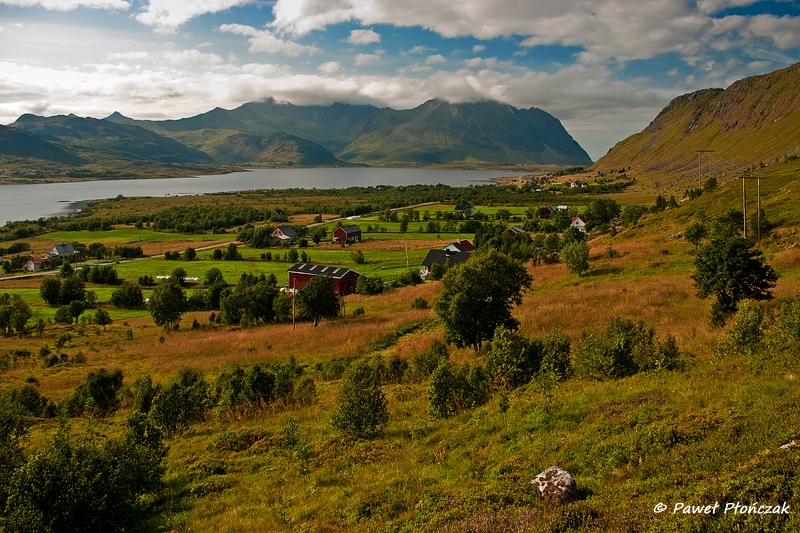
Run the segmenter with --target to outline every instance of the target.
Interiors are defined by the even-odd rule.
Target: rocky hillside
[[[713,150],[710,159],[710,174],[724,180],[750,169],[754,170],[800,154],[800,63],[778,71],[737,81],[726,89],[707,89],[677,97],[665,107],[647,128],[617,144],[594,165],[594,169],[603,171],[630,167],[632,173],[647,181],[660,180],[662,185],[678,189],[696,183],[698,179],[698,150]],[[707,155],[703,155],[703,178],[708,174]]]

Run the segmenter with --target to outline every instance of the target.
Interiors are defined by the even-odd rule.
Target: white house
[[[575,216],[574,218],[573,216],[570,226],[579,229],[581,232],[586,233],[586,228],[585,230],[586,223],[584,219],[580,216]]]
[[[76,254],[76,252],[72,244],[62,243],[54,245],[48,255],[52,257],[70,258]]]

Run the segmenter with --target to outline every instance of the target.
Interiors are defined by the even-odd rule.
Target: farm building
[[[512,237],[516,237],[525,233],[527,232],[518,226],[514,225],[516,226],[512,226],[507,230],[507,234]]]
[[[294,244],[298,242],[298,237],[296,232],[291,226],[287,225],[280,225],[272,232],[270,236],[274,239],[278,240],[282,243]]]
[[[333,231],[333,240],[338,244],[350,244],[360,242],[362,238],[362,233],[360,227],[356,225],[350,225],[346,226],[342,226]]]
[[[467,204],[460,204],[455,206],[454,212],[464,218],[471,218],[475,213],[475,208]]]
[[[273,222],[288,222],[288,216],[286,212],[280,208],[276,208],[272,213],[270,219]]]
[[[355,293],[356,282],[360,274],[350,269],[342,267],[326,266],[308,263],[296,263],[288,269],[289,277],[289,288],[292,290],[303,288],[310,279],[319,275],[326,275],[330,277],[336,291],[341,296]]]

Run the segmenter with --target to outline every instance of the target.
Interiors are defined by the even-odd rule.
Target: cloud
[[[337,61],[331,61],[322,64],[318,66],[318,70],[326,74],[332,74],[340,70],[341,64]]]
[[[367,30],[352,30],[347,40],[348,43],[356,45],[366,45],[381,42],[381,36],[377,33],[370,29]]]
[[[405,55],[418,55],[423,54],[431,50],[429,47],[421,45],[417,45],[408,50],[402,53]]]
[[[249,50],[252,52],[266,52],[272,54],[282,54],[291,57],[297,57],[303,53],[312,54],[321,51],[313,46],[308,46],[302,45],[293,41],[283,40],[276,37],[268,30],[259,30],[250,26],[238,24],[226,24],[219,27],[220,31],[249,37],[250,46]]]
[[[537,0],[535,10],[525,0],[463,0],[457,3],[450,0],[324,0],[276,0],[273,9],[275,31],[301,35],[344,22],[356,22],[363,25],[390,24],[399,27],[422,27],[447,38],[466,37],[489,39],[519,36],[523,47],[558,45],[582,48],[578,60],[584,64],[648,59],[669,53],[676,53],[686,57],[702,55],[708,49],[725,49],[732,38],[739,47],[757,40],[767,41],[783,50],[800,46],[800,17],[764,15],[716,17],[726,9],[754,4],[757,0],[701,0],[697,2],[665,2],[661,0],[597,0],[589,2],[554,0]],[[424,53],[426,48],[419,46],[408,53]],[[483,51],[483,45],[474,45],[474,54]]]
[[[128,1],[124,0],[1,0],[0,4],[21,7],[29,7],[40,6],[47,10],[62,11],[70,11],[80,7],[89,8],[115,10],[128,10],[132,4]]]
[[[354,61],[355,65],[359,66],[363,66],[375,63],[381,61],[381,56],[374,54],[359,54],[355,56]]]
[[[474,45],[472,49],[473,53],[478,53],[485,50],[487,46],[483,45]]]
[[[447,61],[445,57],[440,54],[433,54],[435,55],[430,55],[426,58],[425,62],[430,65],[435,64],[444,63]]]
[[[150,59],[150,55],[148,52],[140,51],[138,52],[110,53],[108,56],[109,59],[118,59],[141,60]]]
[[[153,27],[157,33],[174,33],[181,25],[195,17],[208,13],[214,13],[234,7],[250,3],[254,0],[150,0],[142,13],[136,14],[135,19],[141,23]]]

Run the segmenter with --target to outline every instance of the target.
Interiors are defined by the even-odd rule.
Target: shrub
[[[539,372],[553,372],[560,380],[569,376],[571,370],[570,343],[569,339],[559,330],[553,330],[549,335],[542,340],[542,345],[541,360]]]
[[[370,276],[362,275],[358,277],[356,284],[356,291],[358,294],[371,295],[379,294],[384,292],[384,284],[382,279],[377,276]]]
[[[77,387],[75,391],[65,402],[64,406],[71,416],[79,416],[87,410],[100,416],[106,416],[116,410],[120,402],[118,395],[123,385],[123,375],[121,370],[117,369],[111,372],[101,368],[98,372],[90,372],[82,383]]]
[[[428,394],[432,415],[437,418],[446,418],[464,410],[484,404],[489,398],[489,375],[480,365],[470,366],[469,364],[455,365],[448,361],[442,361],[431,376],[430,388]]]
[[[539,369],[542,357],[542,347],[540,342],[530,340],[521,334],[517,333],[500,325],[495,331],[491,344],[487,351],[486,359],[487,369],[494,383],[503,388],[515,388],[528,382]]]
[[[412,303],[412,309],[421,310],[428,309],[429,306],[427,300],[421,297],[417,297]]]
[[[334,412],[331,425],[346,435],[358,438],[372,437],[381,432],[389,421],[388,402],[379,384],[378,377],[373,367],[367,361],[360,361],[351,365],[345,372],[337,400],[339,405]]]
[[[751,300],[744,300],[739,304],[739,308],[735,315],[733,323],[725,332],[714,348],[714,355],[721,358],[731,356],[740,356],[749,357],[760,351],[763,346],[763,329],[764,314],[763,309],[757,306]]]
[[[208,387],[199,371],[192,369],[183,369],[179,373],[175,381],[168,385],[163,387],[153,399],[149,415],[153,424],[167,434],[172,435],[188,428],[191,423],[202,421],[205,417],[209,400]]]
[[[674,369],[678,363],[679,352],[675,340],[668,337],[665,342],[659,342],[652,327],[648,328],[643,321],[636,322],[618,317],[613,317],[607,326],[606,332],[584,334],[582,343],[578,350],[576,364],[581,374],[595,379],[627,377],[641,371],[660,369]]]
[[[418,379],[424,379],[431,375],[436,368],[444,361],[448,360],[449,356],[447,345],[441,341],[436,339],[426,351],[416,355],[411,359],[414,367],[414,376]]]

